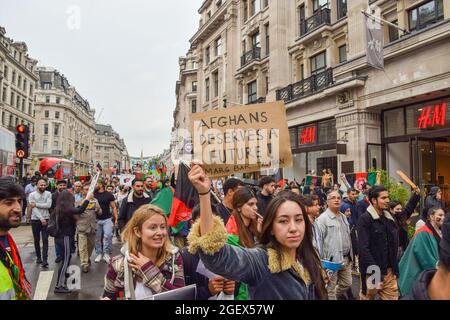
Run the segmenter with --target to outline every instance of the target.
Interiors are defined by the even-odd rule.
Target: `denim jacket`
[[[345,232],[348,238],[350,249],[350,257],[352,257],[352,250],[350,234],[350,229],[348,221],[346,217],[341,213],[339,213],[344,222],[346,227],[345,230],[341,230],[341,225],[336,216],[331,210],[327,209],[326,211],[317,218],[316,223],[319,228],[321,236],[321,240],[322,248],[321,252],[322,254],[321,258],[328,261],[339,262],[344,262],[343,249],[343,245],[342,241],[341,232]]]

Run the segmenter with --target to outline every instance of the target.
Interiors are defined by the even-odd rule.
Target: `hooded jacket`
[[[171,253],[166,260],[159,268],[150,261],[144,265],[137,271],[132,270],[128,263],[129,255],[128,246],[125,242],[120,251],[121,254],[113,258],[110,263],[105,279],[105,284],[103,297],[107,297],[112,300],[116,300],[118,297],[122,297],[126,300],[136,300],[135,288],[138,281],[142,282],[144,286],[150,289],[155,294],[171,290],[185,286],[184,274],[182,257],[177,247],[173,246]]]
[[[427,220],[428,210],[433,207],[438,208],[444,208],[441,200],[436,199],[436,196],[437,192],[441,189],[437,186],[435,186],[430,189],[430,193],[429,194],[426,198],[424,208],[422,212],[421,219],[421,220],[425,221]]]

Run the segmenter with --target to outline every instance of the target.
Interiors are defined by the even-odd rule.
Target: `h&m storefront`
[[[284,177],[290,180],[295,178],[299,182],[309,174],[322,175],[322,169],[330,169],[335,177],[337,177],[337,168],[336,135],[336,119],[327,119],[316,122],[294,126],[289,128],[293,160],[293,166],[290,168],[284,168]]]
[[[443,192],[443,199],[448,209],[450,202],[450,96],[439,99],[383,111],[382,116],[382,144],[385,166],[391,176],[396,176],[396,171],[401,170],[410,175],[411,179],[422,189],[435,185],[439,185]]]

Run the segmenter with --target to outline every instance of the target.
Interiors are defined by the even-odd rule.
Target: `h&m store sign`
[[[417,110],[419,115],[417,122],[417,129],[425,129],[442,128],[446,127],[447,102],[441,102],[437,103],[423,106]]]

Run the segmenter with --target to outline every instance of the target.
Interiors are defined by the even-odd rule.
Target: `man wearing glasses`
[[[327,196],[327,209],[317,220],[317,226],[319,227],[322,246],[322,259],[334,263],[340,263],[341,265],[339,269],[333,272],[328,272],[330,276],[330,282],[327,287],[329,300],[335,300],[341,296],[351,287],[352,283],[351,265],[352,249],[349,224],[345,215],[339,211],[342,201],[341,197],[338,191],[331,191]]]

